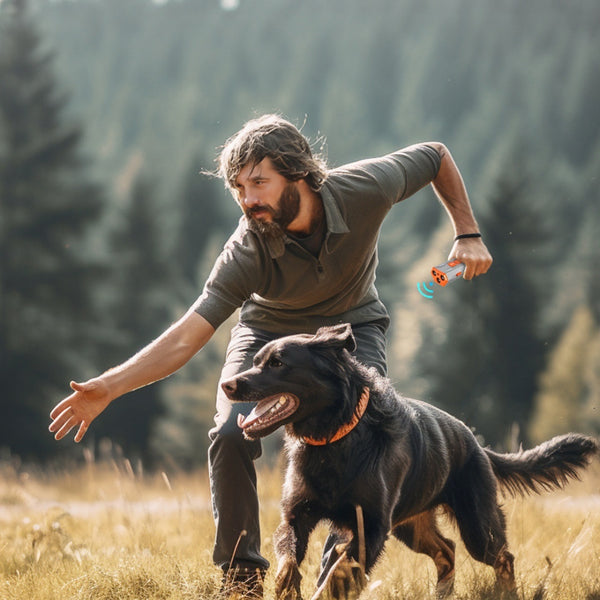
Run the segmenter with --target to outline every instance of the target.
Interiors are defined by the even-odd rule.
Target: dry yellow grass
[[[142,475],[126,461],[120,463],[90,464],[85,468],[27,475],[4,465],[0,470],[0,599],[5,600],[191,600],[216,598],[221,573],[210,562],[213,531],[207,473]],[[596,463],[581,482],[571,485],[563,492],[506,502],[511,547],[515,555],[520,599],[600,600],[600,469]],[[385,555],[370,577],[369,590],[361,597],[383,600],[434,598],[434,568],[431,560],[413,553],[394,540],[389,540]],[[493,570],[474,562],[459,543],[457,551],[456,598],[481,600],[492,598]],[[270,536],[279,520],[280,469],[262,469],[259,475],[265,555],[274,562]],[[326,530],[321,526],[312,538],[309,553],[302,567],[304,598],[311,598]],[[273,572],[266,579],[266,596],[273,596]],[[450,523],[445,525],[453,539],[459,538]]]

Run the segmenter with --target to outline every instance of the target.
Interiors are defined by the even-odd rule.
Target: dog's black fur
[[[505,518],[497,500],[498,484],[512,495],[561,488],[600,449],[595,439],[575,433],[557,437],[528,451],[511,454],[499,454],[481,447],[465,423],[426,403],[398,396],[388,381],[357,362],[350,353],[355,347],[350,325],[322,328],[314,335],[289,336],[269,343],[256,355],[253,367],[221,385],[232,401],[259,401],[257,411],[239,423],[248,438],[262,437],[285,423],[288,464],[282,499],[282,521],[275,534],[275,547],[279,562],[276,587],[279,599],[300,597],[298,566],[305,556],[309,535],[319,521],[328,519],[336,532],[356,531],[356,506],[363,508],[367,574],[380,556],[389,531],[415,551],[428,554],[436,562],[439,596],[451,593],[454,573],[454,542],[443,537],[436,526],[435,509],[444,506],[455,519],[462,538],[472,557],[494,567],[500,589],[514,590],[513,556],[507,549]],[[354,429],[338,441],[319,446],[306,444],[304,436],[330,439],[340,427],[351,421],[363,389],[368,387],[370,396],[366,411]],[[349,556],[358,559],[357,535],[348,546]]]

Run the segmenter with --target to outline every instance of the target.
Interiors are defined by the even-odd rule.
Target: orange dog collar
[[[337,441],[352,431],[356,426],[364,414],[365,411],[368,404],[370,393],[368,387],[365,387],[357,404],[357,406],[352,419],[350,422],[343,425],[338,430],[331,439],[324,438],[316,439],[309,436],[302,436],[303,441],[308,445],[319,446],[325,445]]]

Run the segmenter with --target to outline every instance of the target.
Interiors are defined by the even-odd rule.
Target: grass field
[[[192,600],[217,598],[221,573],[211,563],[213,529],[207,473],[203,470],[193,474],[173,473],[144,474],[124,460],[99,464],[89,460],[87,467],[26,473],[7,464],[0,466],[0,599],[5,600]],[[600,600],[600,466],[595,463],[582,481],[572,484],[563,492],[505,502],[511,548],[515,556],[520,599]],[[434,599],[435,571],[431,559],[413,553],[394,540],[389,541],[384,556],[371,576],[362,598],[385,599]],[[459,543],[457,554],[456,599],[492,599],[493,570],[474,562]],[[259,473],[264,554],[274,563],[271,535],[279,520],[278,503],[281,480],[279,468],[264,468]],[[313,534],[309,554],[303,566],[303,597],[312,597],[325,530],[322,526]],[[273,597],[273,570],[265,581],[266,597]],[[455,540],[459,536],[448,522],[443,526]]]

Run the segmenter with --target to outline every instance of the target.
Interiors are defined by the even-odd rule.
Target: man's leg
[[[241,430],[237,425],[237,414],[249,414],[253,405],[249,403],[230,403],[219,386],[217,393],[217,410],[214,427],[209,434],[212,443],[209,449],[209,470],[216,531],[213,560],[225,573],[243,580],[245,576],[256,577],[257,569],[264,574],[270,563],[260,554],[260,533],[258,500],[256,486],[256,474],[253,461],[261,455],[261,441],[251,442],[243,438]],[[231,338],[220,380],[226,379],[250,367],[255,353],[274,336],[238,325],[232,331]]]
[[[383,319],[376,322],[353,326],[353,332],[357,346],[354,355],[360,362],[370,367],[374,367],[382,376],[387,376],[386,333],[389,326],[389,320]],[[338,557],[334,547],[344,540],[331,533],[326,540],[324,545],[321,564],[321,571],[317,583],[317,587],[321,585]]]
[[[376,322],[353,326],[353,333],[355,337],[357,347],[354,356],[362,363],[370,367],[374,367],[383,377],[387,376],[387,358],[386,347],[387,343],[386,334],[389,324],[389,319],[382,319]]]

